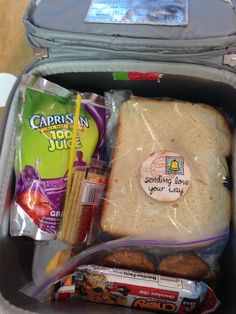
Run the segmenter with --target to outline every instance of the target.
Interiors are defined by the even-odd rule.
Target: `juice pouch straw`
[[[79,230],[82,229],[81,220],[83,215],[83,203],[87,205],[87,199],[81,200],[82,194],[81,196],[81,191],[88,187],[84,183],[86,167],[82,164],[77,166],[74,162],[74,157],[76,149],[76,135],[80,138],[83,136],[81,134],[84,130],[80,128],[81,124],[81,121],[78,121],[80,116],[81,108],[81,99],[80,95],[77,95],[75,114],[74,120],[72,142],[69,161],[68,168],[68,178],[66,195],[66,199],[60,233],[58,238],[63,241],[66,241],[73,245],[76,245],[77,239],[77,232],[79,232],[78,239],[80,243],[82,242],[81,233]],[[92,206],[95,200],[98,204],[98,194],[101,189],[100,185],[96,184],[96,189],[90,189],[89,194],[93,193],[95,198],[92,200],[92,204],[90,199],[88,204]],[[101,123],[97,129],[103,130],[103,124]],[[99,143],[103,142],[102,138]]]
[[[44,79],[27,75],[23,77],[20,89],[19,98],[18,126],[16,140],[15,172],[16,176],[16,190],[11,212],[10,235],[15,236],[28,236],[37,240],[48,240],[56,238],[64,205],[68,172],[69,155],[72,144],[72,130],[74,122],[75,101],[71,92],[59,86]],[[105,124],[106,114],[105,108],[102,104],[103,98],[94,94],[87,93],[83,96],[78,126],[81,130],[80,136],[76,135],[76,144],[74,158],[74,165],[86,165],[92,156],[101,154],[103,142],[103,128]],[[98,98],[100,104],[94,103]]]
[[[68,221],[71,217],[73,213],[71,204],[72,205],[74,198],[76,202],[78,197],[75,193],[75,188],[78,184],[80,190],[80,187],[84,171],[77,172],[73,174],[74,158],[76,147],[76,139],[78,135],[79,137],[78,131],[79,133],[79,119],[81,108],[81,96],[78,94],[77,96],[75,113],[74,120],[73,129],[72,144],[71,148],[69,161],[68,166],[68,177],[66,195],[65,207],[64,209],[63,218],[62,222],[60,235],[61,239],[67,238],[66,237],[67,231]],[[72,187],[72,183],[73,181],[73,185]]]

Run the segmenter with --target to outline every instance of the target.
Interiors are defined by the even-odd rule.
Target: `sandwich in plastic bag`
[[[111,158],[111,170],[101,218],[101,229],[114,238],[140,235],[154,237],[159,240],[165,241],[188,242],[208,239],[228,232],[231,215],[231,192],[225,185],[229,179],[229,171],[227,159],[231,154],[232,137],[229,125],[223,115],[212,107],[205,104],[194,104],[182,101],[163,99],[151,99],[132,96],[127,93],[114,91],[107,94],[108,103],[111,109],[111,114],[107,130],[108,146]]]

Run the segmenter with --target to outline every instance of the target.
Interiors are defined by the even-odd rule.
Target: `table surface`
[[[13,74],[17,76],[32,59],[33,57],[32,50],[27,45],[24,34],[25,33],[24,26],[22,20],[23,14],[30,0],[0,0],[0,22],[1,20],[0,29],[0,72],[7,72]]]

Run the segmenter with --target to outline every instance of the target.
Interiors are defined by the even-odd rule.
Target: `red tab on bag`
[[[128,72],[129,81],[130,80],[154,80],[159,82],[163,75],[163,74],[156,73],[152,72]]]

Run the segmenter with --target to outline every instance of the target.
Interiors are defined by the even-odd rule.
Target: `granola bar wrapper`
[[[198,313],[200,314],[213,312],[220,304],[212,289],[211,289],[203,282],[192,281],[184,279],[169,277],[123,269],[102,267],[94,265],[84,265],[78,267],[74,273],[67,276],[55,283],[51,296],[51,300],[72,299],[79,299],[98,303],[123,306],[127,307],[160,312],[175,313]]]

